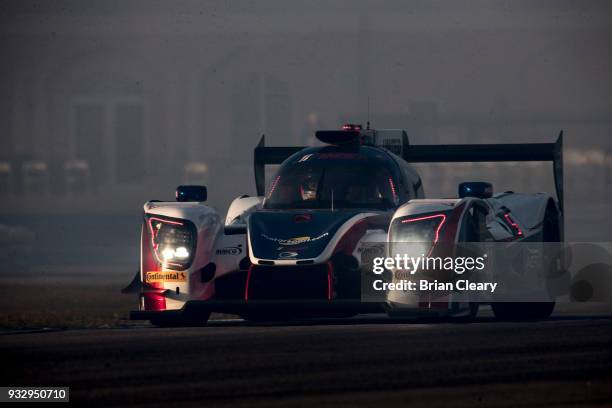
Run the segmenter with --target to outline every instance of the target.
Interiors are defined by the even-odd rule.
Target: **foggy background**
[[[223,213],[234,196],[255,193],[251,151],[264,133],[267,145],[313,145],[313,131],[322,128],[339,128],[343,122],[364,123],[370,118],[373,128],[404,128],[412,144],[521,142],[553,142],[562,128],[565,133],[566,239],[589,241],[610,239],[607,204],[612,198],[612,3],[605,1],[448,1],[444,2],[418,1],[271,1],[214,2],[156,1],[0,1],[0,260],[5,270],[26,265],[78,271],[81,264],[115,271],[128,279],[138,266],[141,205],[149,199],[173,199],[174,189],[180,183],[207,184],[210,203]],[[453,197],[459,182],[469,180],[492,181],[496,191],[554,192],[551,163],[507,164],[420,165],[427,197]]]

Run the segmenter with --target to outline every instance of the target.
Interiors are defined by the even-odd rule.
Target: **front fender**
[[[203,300],[214,296],[214,285],[210,279],[203,279],[202,274],[206,271],[205,267],[210,264],[214,257],[216,243],[222,230],[223,220],[216,210],[201,203],[189,202],[185,203],[173,202],[149,202],[144,205],[145,218],[142,230],[141,245],[141,282],[147,283],[147,290],[141,290],[141,310],[173,310],[182,308],[186,301],[194,299]],[[184,220],[191,222],[196,228],[196,243],[194,257],[189,267],[183,270],[170,269],[161,263],[154,255],[152,247],[151,235],[146,220],[147,216],[155,216],[163,219]],[[177,272],[176,276],[153,283],[145,282],[145,273],[154,271],[165,272]]]

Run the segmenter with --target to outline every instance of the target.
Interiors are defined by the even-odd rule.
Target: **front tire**
[[[517,302],[497,302],[491,304],[492,309],[495,316],[498,320],[513,321],[518,321],[541,320],[549,318],[553,311],[555,306],[555,302],[525,302],[521,303]]]

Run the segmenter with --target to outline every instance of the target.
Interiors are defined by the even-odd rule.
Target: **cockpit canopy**
[[[395,208],[399,202],[397,186],[397,166],[386,152],[369,146],[347,149],[336,147],[310,148],[293,155],[283,164],[273,179],[266,197],[264,209],[353,209],[358,208],[383,210]]]

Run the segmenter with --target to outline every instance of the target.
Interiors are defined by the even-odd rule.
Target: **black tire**
[[[555,301],[550,302],[495,302],[491,304],[493,312],[496,318],[500,320],[513,321],[540,320],[549,318],[553,311],[555,306]],[[548,202],[543,222],[543,229],[542,242],[560,242],[561,234],[559,219],[559,215],[553,200]]]
[[[210,313],[206,313],[204,314],[200,314],[196,316],[186,316],[182,314],[170,315],[162,315],[158,317],[151,319],[150,321],[154,326],[162,328],[175,327],[196,327],[205,326],[210,316]]]
[[[552,313],[555,306],[555,302],[503,302],[497,302],[491,304],[494,315],[498,320],[513,321],[519,321],[540,320],[547,319]]]

